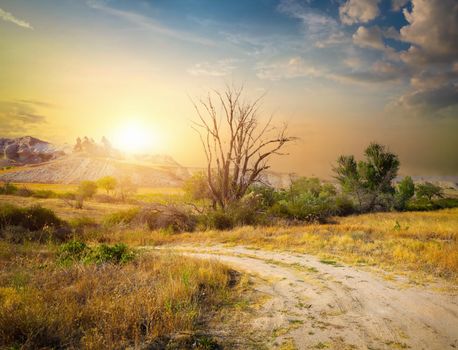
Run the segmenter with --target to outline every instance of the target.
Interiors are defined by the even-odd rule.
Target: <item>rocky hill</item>
[[[14,138],[0,138],[0,166],[14,166],[18,165],[42,163],[43,162],[59,158],[65,154],[62,149],[48,142],[29,136]]]
[[[72,147],[60,147],[47,142],[28,136],[15,139],[0,138],[0,165],[3,169],[0,173],[0,181],[6,181],[22,183],[78,183],[83,180],[96,180],[104,176],[112,176],[119,178],[129,176],[138,186],[160,186],[169,187],[180,186],[190,175],[188,171],[168,155],[161,155],[149,154],[126,157],[120,151],[113,149],[104,137],[101,143],[97,143],[86,137],[82,139],[78,138],[76,145]]]

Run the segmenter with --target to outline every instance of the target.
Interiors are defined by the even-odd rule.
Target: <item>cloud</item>
[[[382,32],[378,26],[368,27],[368,28],[361,26],[357,30],[352,37],[355,44],[361,47],[370,48],[380,50],[385,50],[385,46],[383,38]]]
[[[406,94],[399,99],[399,104],[408,108],[412,108],[426,112],[432,113],[458,105],[458,86],[453,84],[446,84],[444,85],[422,90],[416,90],[407,94]]]
[[[54,108],[55,106],[54,104],[44,101],[29,99],[22,99],[18,100],[18,102],[26,104],[28,104],[39,107],[50,108]]]
[[[29,103],[4,101],[0,101],[0,129],[3,130],[3,133],[8,135],[15,134],[26,131],[32,126],[35,126],[46,122],[46,117],[43,115],[38,113],[35,107]]]
[[[237,68],[236,63],[240,61],[237,59],[225,59],[214,62],[216,63],[203,62],[195,64],[194,66],[188,69],[188,73],[195,76],[207,76],[220,77],[229,75],[233,70]]]
[[[13,23],[21,27],[34,30],[30,23],[27,22],[16,17],[12,14],[0,8],[0,18],[5,21]]]
[[[394,11],[398,11],[402,8],[407,5],[407,3],[411,0],[392,0],[392,10]]]
[[[400,55],[403,62],[409,67],[411,74],[411,89],[398,99],[398,105],[425,111],[429,113],[456,106],[458,102],[457,86],[458,86],[458,4],[455,0],[412,0],[412,10],[404,9],[403,12],[408,24],[400,29],[400,40],[411,44],[409,48]],[[458,117],[457,110],[453,116]]]
[[[304,31],[308,40],[310,40],[316,47],[325,47],[331,45],[343,43],[346,41],[345,33],[340,30],[338,22],[332,17],[303,3],[296,0],[282,0],[278,7],[279,11],[293,18],[299,19],[302,22]]]
[[[340,18],[342,23],[349,25],[359,23],[366,23],[376,18],[380,14],[378,5],[381,0],[348,0],[340,6],[339,11]]]
[[[108,14],[122,19],[136,25],[166,36],[183,41],[206,46],[217,46],[216,42],[206,38],[191,34],[192,33],[169,28],[157,22],[151,18],[134,12],[117,9],[113,7],[108,6],[106,1],[89,0],[85,3],[90,7]]]
[[[326,73],[321,69],[316,67],[312,64],[303,60],[301,57],[292,57],[292,58],[283,60],[268,64],[264,63],[259,63],[256,68],[257,72],[257,76],[259,79],[276,81],[282,79],[288,79],[304,77],[316,77],[325,76]]]
[[[458,54],[458,2],[455,0],[412,0],[412,10],[404,9],[403,13],[409,24],[401,28],[400,33],[400,39],[408,43],[412,44],[408,51],[403,54],[402,59],[408,63],[420,65],[437,62],[450,63],[457,60]]]

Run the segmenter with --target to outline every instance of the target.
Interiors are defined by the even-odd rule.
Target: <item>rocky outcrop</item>
[[[19,165],[40,163],[59,158],[65,154],[62,150],[52,144],[30,136],[24,136],[26,137],[12,138],[0,138],[0,157],[2,160],[2,164],[9,165]]]

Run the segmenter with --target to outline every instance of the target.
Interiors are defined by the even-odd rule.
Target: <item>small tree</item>
[[[395,197],[396,197],[396,204],[395,202],[396,209],[401,210],[405,209],[407,202],[414,196],[415,188],[414,182],[410,176],[406,176],[398,184]]]
[[[424,184],[418,184],[416,187],[416,194],[418,198],[426,198],[430,201],[434,198],[442,198],[443,196],[443,191],[441,187],[433,184],[429,182],[425,182]]]
[[[93,181],[82,181],[79,186],[77,190],[77,194],[81,196],[84,199],[92,198],[95,194],[97,191],[97,184]]]
[[[106,176],[97,180],[97,185],[101,188],[105,189],[105,190],[108,196],[110,192],[110,191],[114,191],[117,185],[117,181],[114,177],[110,176]]]
[[[357,162],[353,156],[340,156],[337,161],[337,165],[333,170],[336,174],[336,178],[339,182],[343,190],[351,194],[356,198],[360,211],[373,211],[376,205],[387,206],[384,200],[394,194],[394,188],[392,182],[397,175],[400,163],[398,157],[394,154],[388,151],[385,146],[376,143],[372,143],[365,149],[365,160]]]
[[[85,199],[92,198],[93,196],[97,191],[97,185],[94,181],[90,181],[86,180],[81,182],[80,183],[77,189],[75,197],[75,208],[77,209],[81,209],[83,208],[83,204]]]
[[[212,195],[209,188],[205,174],[202,172],[197,172],[184,182],[183,186],[183,190],[184,190],[187,197],[193,200],[212,200]]]
[[[122,201],[125,201],[127,198],[129,196],[137,191],[137,187],[132,181],[130,177],[126,176],[121,178],[119,182],[117,187]]]
[[[207,98],[193,103],[199,119],[193,127],[199,134],[207,162],[206,177],[207,185],[214,203],[214,207],[218,206],[224,210],[231,204],[240,200],[246,193],[249,186],[259,181],[263,173],[269,168],[268,161],[272,155],[281,155],[280,150],[288,143],[296,139],[287,135],[286,126],[279,129],[271,125],[271,117],[263,125],[258,113],[261,97],[250,103],[243,100],[243,87],[237,88],[228,86],[223,92],[215,91],[213,95],[209,94]]]

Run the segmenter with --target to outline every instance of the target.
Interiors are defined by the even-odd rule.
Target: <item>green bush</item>
[[[15,195],[25,197],[29,197],[33,195],[34,193],[33,191],[25,187],[20,187],[15,193]]]
[[[33,231],[41,230],[47,227],[59,227],[65,223],[56,216],[56,215],[52,210],[36,205],[30,207],[22,208],[7,204],[0,205],[0,228],[7,226],[20,226],[28,230]]]
[[[139,208],[133,208],[129,209],[120,211],[110,214],[103,219],[103,224],[107,226],[121,225],[125,225],[129,224],[136,218],[139,213]]]
[[[81,233],[86,229],[94,229],[98,227],[99,226],[95,220],[91,218],[87,217],[76,217],[78,218],[74,218],[69,221],[70,226],[75,230],[75,232]]]
[[[406,210],[411,211],[428,211],[441,209],[454,208],[458,207],[458,199],[454,198],[442,198],[434,200],[430,200],[426,197],[419,198],[415,198],[409,201],[406,206]]]
[[[120,243],[110,246],[103,243],[95,249],[91,254],[90,260],[98,264],[104,263],[108,263],[121,264],[131,261],[134,257],[134,253],[129,249],[127,245]]]
[[[135,256],[132,250],[125,244],[119,243],[112,246],[104,244],[98,246],[92,249],[83,242],[74,240],[62,245],[59,249],[58,258],[59,263],[66,265],[76,262],[101,264],[105,263],[122,264],[133,260]]]
[[[225,230],[229,230],[233,228],[235,224],[233,217],[228,213],[221,210],[211,210],[201,217],[202,222],[205,228],[210,229]]]
[[[282,200],[273,208],[272,212],[273,214],[284,218],[303,221],[314,222],[324,222],[329,217],[336,214],[337,209],[334,202],[331,198],[324,196],[316,196],[309,194],[303,194],[291,200]]]
[[[83,242],[73,240],[69,242],[62,245],[59,249],[58,257],[58,261],[63,264],[67,265],[73,262],[82,261],[91,253],[91,249]]]
[[[48,190],[34,190],[36,191],[32,191],[32,197],[37,198],[45,199],[48,198],[57,198],[58,196],[54,191]]]
[[[0,185],[0,194],[9,195],[13,195],[17,193],[18,187],[15,185],[9,182],[5,182],[1,187]]]
[[[14,243],[20,243],[27,240],[43,242],[51,240],[59,242],[65,241],[70,237],[71,233],[67,223],[57,217],[53,211],[39,206],[33,206],[25,208],[21,208],[8,204],[0,205],[0,233],[3,238]]]

